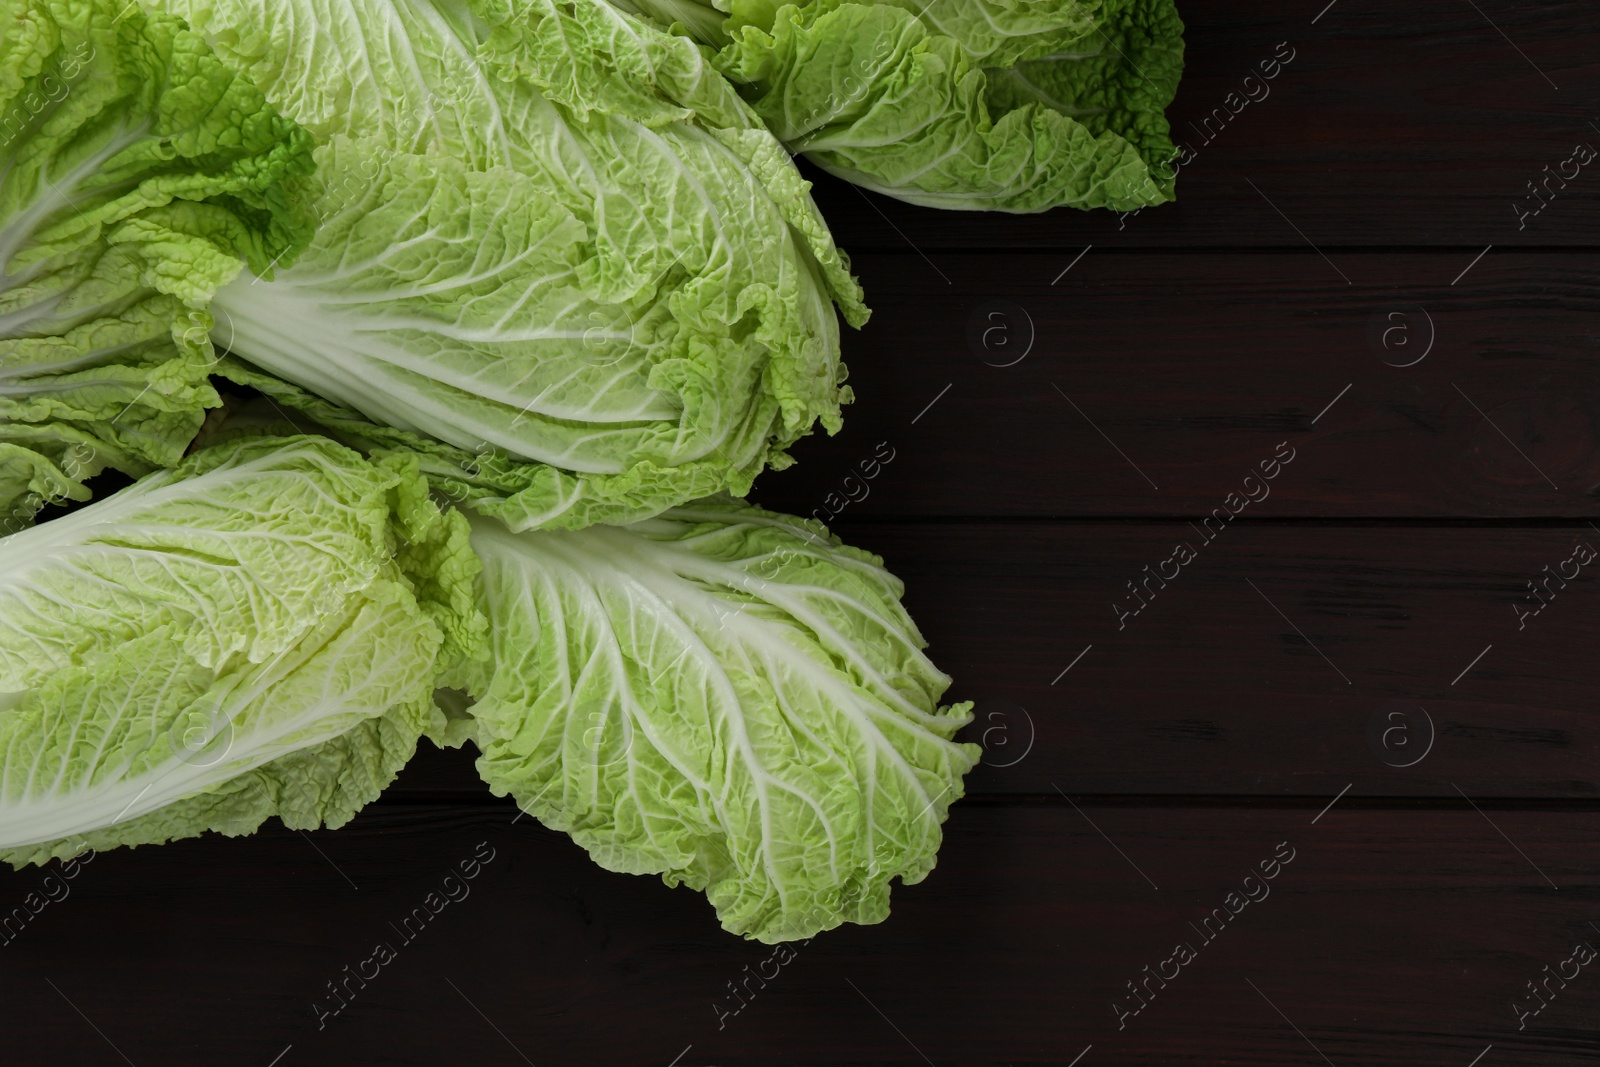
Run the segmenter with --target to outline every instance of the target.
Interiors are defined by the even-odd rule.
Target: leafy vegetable
[[[853,324],[865,319],[858,289],[784,149],[693,44],[592,0],[475,0],[439,8],[380,0],[355,0],[331,10],[313,0],[164,0],[319,141],[313,210],[320,224],[311,248],[269,282],[243,276],[216,297],[229,350],[256,366],[420,440],[442,441],[475,466],[480,455],[502,474],[494,498],[479,501],[517,527],[634,519],[724,488],[743,493],[763,467],[787,465],[783,450],[818,422],[835,431],[846,400],[832,297]]]
[[[171,16],[150,14],[120,0],[0,0],[0,296],[0,505],[25,520],[41,499],[84,496],[80,481],[108,464],[135,475],[178,462],[216,395],[208,382],[212,294],[248,264],[259,273],[309,239],[309,219],[291,205],[291,184],[311,168],[309,137],[269,107],[255,87],[219,62],[202,41]],[[64,461],[69,448],[79,457],[70,468]]]
[[[55,463],[51,458],[23,445],[0,441],[0,536],[27,526],[42,507],[48,503],[69,499],[86,500],[89,493],[78,480],[68,473],[72,465]]]
[[[1182,25],[1171,0],[797,0],[612,0],[618,6],[673,23],[719,49],[715,61],[784,143],[845,180],[914,203],[943,208],[1033,212],[1059,205],[1129,210],[1173,199],[1173,146],[1164,114],[1182,73]]]
[[[835,308],[860,325],[860,292],[782,145],[699,45],[598,0],[147,0],[0,0],[0,480],[0,859],[19,865],[101,848],[252,831],[273,815],[294,829],[341,825],[391,781],[424,734],[443,746],[476,740],[483,778],[614,868],[704,889],[728,930],[770,942],[887,916],[890,880],[920,881],[933,867],[945,817],[978,750],[951,741],[971,710],[937,705],[946,688],[880,559],[837,543],[823,528],[733,500],[818,421],[832,432],[847,401]],[[931,13],[820,0],[814,9],[753,7],[699,20],[728,44],[893,29],[915,62],[1004,65],[1056,98],[1099,91],[1023,73],[1045,44],[1088,32],[1089,7],[1042,3],[988,26],[945,0]],[[44,505],[89,500],[88,478],[110,467],[141,479],[122,491],[30,527]],[[220,377],[260,393],[244,403],[213,390]]]
[[[232,835],[251,832],[272,814],[294,829],[341,825],[392,780],[424,729],[444,726],[431,698],[440,672],[482,654],[484,620],[471,599],[478,568],[461,515],[439,511],[414,469],[399,461],[372,463],[329,441],[301,437],[247,439],[210,448],[79,511],[0,540],[0,855],[16,865],[113,845],[158,842],[214,830]]]
[[[969,706],[936,707],[949,681],[921,652],[922,637],[899,603],[901,587],[874,556],[840,545],[818,525],[729,501],[711,500],[630,526],[514,533],[494,519],[473,518],[472,545],[483,560],[483,593],[492,628],[492,658],[451,679],[474,695],[482,777],[546,824],[568,832],[608,870],[653,874],[706,891],[727,930],[767,942],[802,938],[845,922],[872,923],[887,917],[890,878],[919,882],[933,866],[942,823],[979,751],[948,739],[970,719]]]

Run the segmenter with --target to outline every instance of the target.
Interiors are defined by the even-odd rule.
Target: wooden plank
[[[1590,963],[1519,1029],[1512,1003],[1534,1004],[1525,986],[1568,958],[1576,942],[1600,943],[1591,922],[1600,813],[1390,809],[1296,806],[1070,806],[1054,803],[957,806],[937,868],[921,886],[898,889],[888,923],[829,932],[785,957],[722,933],[697,893],[599,869],[564,837],[511,821],[511,807],[377,808],[338,832],[195,841],[97,856],[8,943],[0,987],[17,1025],[7,1034],[9,1063],[266,1063],[545,1064],[1069,1064],[1092,1044],[1094,1064],[1228,1063],[1373,1065],[1468,1064],[1491,1044],[1493,1062],[1593,1063],[1600,978]],[[1195,956],[1120,1029],[1112,1003],[1135,1004],[1125,986],[1166,961],[1183,941]],[[382,942],[394,951],[320,1028],[314,1002],[331,1011],[326,984],[362,967]],[[1208,942],[1195,927],[1245,888],[1260,899],[1246,904]],[[0,875],[0,901],[18,905],[45,877],[37,869]],[[402,933],[396,928],[455,872],[456,899]],[[1290,850],[1269,882],[1244,876]],[[760,971],[740,1009],[727,988]],[[475,856],[491,856],[468,882],[458,872]]]
[[[1454,254],[1339,254],[1332,265],[1313,254],[1102,254],[1097,248],[1061,276],[1071,256],[971,255],[948,267],[948,287],[914,256],[862,257],[858,264],[876,315],[863,332],[846,334],[844,352],[856,398],[837,437],[810,437],[795,447],[796,467],[761,476],[755,498],[779,510],[819,516],[1125,515],[1204,516],[1285,442],[1298,457],[1273,483],[1259,514],[1276,516],[1593,516],[1600,477],[1599,261],[1590,256],[1491,253],[1452,285],[1473,257]]]
[[[879,550],[907,583],[906,602],[924,629],[938,662],[959,681],[953,695],[979,700],[984,713],[973,732],[1001,726],[975,789],[1047,793],[1055,788],[1122,793],[1332,794],[1350,783],[1355,794],[1397,795],[1600,796],[1600,720],[1593,711],[1600,670],[1587,655],[1600,627],[1600,583],[1574,563],[1577,579],[1549,584],[1549,605],[1536,615],[1518,615],[1540,605],[1526,585],[1562,568],[1577,543],[1600,539],[1594,530],[1240,525],[1206,542],[1185,522],[1166,525],[977,524],[966,526],[850,529],[848,540]],[[1030,715],[1035,726],[1033,751],[1014,764]],[[1425,742],[1430,720],[1435,741],[1426,758],[1402,768]],[[1167,564],[1179,543],[1195,552],[1188,565]],[[1405,726],[1375,750],[1371,730]]]
[[[1487,245],[1595,247],[1600,231],[1600,174],[1592,164],[1563,184],[1557,172],[1579,142],[1600,148],[1592,103],[1600,86],[1600,60],[1592,5],[1583,2],[1455,4],[1346,0],[1280,4],[1263,0],[1184,0],[1187,70],[1170,114],[1175,142],[1187,143],[1194,156],[1178,173],[1178,201],[1130,217],[1059,209],[1042,217],[946,212],[918,208],[884,197],[871,198],[811,167],[816,197],[842,245],[853,252],[920,249],[945,270],[957,249],[1117,247],[1447,245],[1476,251]],[[1260,76],[1277,54],[1294,56],[1270,81]],[[1558,176],[1533,199],[1527,183],[1543,183],[1547,167]]]
[[[950,698],[977,701],[977,720],[962,736],[986,747],[985,763],[967,779],[973,794],[1105,794],[1331,796],[1349,784],[1352,796],[1600,798],[1600,665],[1591,652],[1600,636],[1600,564],[1568,563],[1578,541],[1600,549],[1594,529],[1267,524],[1242,518],[1207,543],[1185,523],[850,523],[839,530],[849,543],[878,552],[907,584],[906,603],[928,638],[935,661],[956,679]],[[468,753],[438,754],[425,752],[390,794],[422,800],[482,794]],[[1192,563],[1163,567],[1179,542],[1195,549]],[[1145,586],[1146,566],[1178,577]],[[1138,582],[1143,610],[1125,585]],[[1578,574],[1562,586],[1558,571]]]

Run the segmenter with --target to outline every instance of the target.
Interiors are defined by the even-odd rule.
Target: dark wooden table
[[[976,699],[985,760],[951,817],[937,870],[876,927],[840,929],[800,946],[772,979],[771,949],[724,934],[698,894],[607,872],[479,785],[467,754],[424,751],[385,798],[339,832],[203,840],[103,854],[75,872],[29,870],[0,876],[0,910],[55,878],[55,899],[0,948],[6,1065],[731,1065],[956,1064],[1579,1065],[1600,1055],[1600,964],[1573,961],[1578,943],[1600,946],[1600,568],[1574,563],[1600,542],[1600,161],[1533,200],[1529,188],[1600,137],[1600,14],[1591,1],[1189,0],[1189,68],[1172,117],[1197,156],[1180,176],[1180,203],[1126,218],[1065,212],[1019,218],[918,211],[818,177],[817,195],[865,282],[876,317],[845,346],[858,399],[838,437],[805,442],[797,468],[764,479],[756,498],[793,513],[837,512],[836,531],[889,560],[959,699]],[[484,860],[470,891],[407,943],[393,928],[462,862]],[[401,946],[375,979],[320,1025],[311,1005],[383,940]],[[1245,76],[1284,49],[1293,54],[1262,98],[1231,114]],[[844,481],[883,441],[896,457],[868,485]],[[1218,934],[1202,923],[1231,902],[1240,910]]]

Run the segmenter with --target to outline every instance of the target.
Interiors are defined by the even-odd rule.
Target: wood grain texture
[[[882,927],[837,930],[803,945],[780,967],[769,948],[719,932],[704,901],[689,891],[599,870],[564,837],[512,821],[512,807],[375,807],[342,831],[313,838],[271,830],[246,843],[208,840],[99,856],[6,947],[0,985],[12,1019],[7,1062],[95,1064],[144,1063],[267,1063],[290,1045],[282,1063],[618,1065],[800,1064],[1067,1064],[1092,1043],[1094,1064],[1322,1064],[1307,1039],[1338,1065],[1466,1063],[1491,1043],[1505,1062],[1586,1065],[1600,1050],[1592,1024],[1600,999],[1600,978],[1591,964],[1519,1032],[1511,1004],[1579,941],[1595,942],[1598,813],[1396,809],[1384,811],[1318,803],[1274,806],[1106,805],[1052,801],[958,806],[936,871],[921,885],[896,890],[893,917]],[[494,857],[408,941],[395,928],[483,841]],[[1119,1030],[1113,1000],[1134,1004],[1125,986],[1172,954],[1176,942],[1189,942],[1197,957]],[[1240,889],[1284,841],[1294,857],[1207,943],[1193,927]],[[329,1010],[327,989],[383,942],[395,957],[319,1028],[314,1002]],[[0,878],[8,906],[42,878],[33,870]],[[744,981],[747,967],[764,974],[737,1013],[727,985]]]
[[[1041,217],[924,210],[859,191],[811,167],[816,197],[844,247],[854,252],[920,249],[944,268],[940,254],[960,250],[1173,247],[1453,246],[1474,254],[1486,245],[1595,247],[1600,233],[1600,170],[1590,165],[1524,225],[1511,205],[1531,200],[1527,184],[1557,169],[1580,141],[1599,148],[1600,50],[1593,48],[1594,10],[1583,0],[1547,3],[1339,0],[1314,23],[1329,1],[1201,0],[1179,4],[1187,26],[1185,74],[1170,115],[1175,142],[1188,143],[1196,157],[1178,176],[1176,201],[1128,218],[1061,209]],[[1262,86],[1259,64],[1272,58],[1285,41],[1295,58]]]
[[[862,516],[1121,515],[1205,516],[1286,440],[1299,456],[1273,483],[1259,514],[1277,516],[1595,516],[1600,508],[1600,261],[1591,255],[1489,254],[1452,287],[1471,257],[1444,253],[1339,254],[1334,268],[1314,254],[1104,254],[1097,248],[1051,285],[1072,256],[968,255],[948,267],[949,287],[913,255],[858,259],[875,318],[845,341],[845,357],[856,398],[837,437],[815,435],[795,446],[796,467],[762,476],[754,498],[773,508],[802,514]]]

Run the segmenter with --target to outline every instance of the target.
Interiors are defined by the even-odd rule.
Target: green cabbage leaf
[[[246,266],[262,274],[310,240],[310,216],[295,205],[295,182],[312,167],[310,136],[269,107],[255,86],[221,63],[202,40],[169,15],[147,14],[123,0],[0,0],[0,522],[6,530],[25,524],[42,502],[86,497],[81,482],[108,465],[135,476],[178,462],[217,396],[207,378],[213,360],[211,298]]]
[[[436,441],[466,457],[455,469],[486,464],[505,475],[481,506],[519,528],[633,520],[723,489],[743,494],[761,469],[787,465],[785,449],[819,422],[832,433],[850,396],[839,359],[836,304],[855,325],[866,319],[860,293],[787,153],[693,43],[594,0],[476,0],[438,7],[385,0],[162,0],[317,140],[313,244],[270,279],[244,275],[218,293],[216,339],[245,362],[416,439]]]
[[[715,61],[784,144],[828,171],[865,188],[917,204],[950,209],[1037,212],[1061,205],[1128,211],[1173,200],[1175,150],[1165,115],[1182,73],[1183,27],[1173,0],[800,0],[613,0],[618,6],[676,26],[718,49]]]
[[[937,706],[950,681],[923,655],[923,638],[900,605],[901,585],[873,555],[841,545],[819,525],[723,499],[696,503],[630,526],[514,532],[494,518],[473,517],[471,542],[483,562],[482,595],[491,626],[491,657],[454,674],[449,681],[472,696],[481,775],[498,795],[512,794],[524,810],[571,836],[608,870],[646,874],[705,891],[726,930],[766,942],[805,938],[845,922],[876,923],[888,916],[890,879],[917,883],[933,868],[944,819],[978,753],[978,747],[949,740],[970,718],[970,705]]]
[[[158,843],[211,830],[233,835],[252,832],[270,815],[297,829],[341,825],[391,781],[425,731],[444,730],[432,696],[441,675],[483,655],[485,621],[474,601],[478,568],[463,516],[438,509],[413,466],[397,460],[373,463],[326,439],[250,437],[209,447],[87,507],[0,539],[0,836],[0,857],[18,865],[119,845]]]

